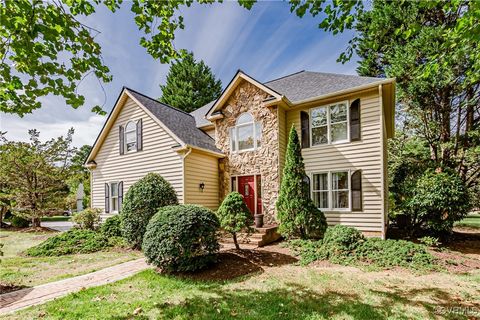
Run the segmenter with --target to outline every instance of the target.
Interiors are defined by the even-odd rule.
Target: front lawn
[[[98,319],[294,319],[420,319],[435,318],[462,319],[480,309],[480,272],[467,275],[453,275],[442,273],[418,275],[402,270],[394,270],[378,272],[365,272],[356,268],[331,265],[312,265],[304,267],[292,264],[276,264],[277,258],[262,262],[254,261],[238,261],[238,269],[250,265],[256,265],[251,274],[225,282],[199,281],[190,278],[160,275],[151,269],[116,283],[89,289],[7,316],[1,319]],[[465,315],[460,314],[464,309]]]
[[[21,253],[27,249],[40,243],[50,237],[59,234],[56,232],[48,232],[40,233],[13,231],[0,231],[0,242],[5,244],[3,246],[4,256],[0,258],[0,286],[33,286],[66,278],[88,273],[143,256],[140,252],[124,250],[90,253],[92,254],[80,254],[60,256],[44,257],[28,257]]]
[[[470,213],[467,217],[460,221],[456,223],[455,224],[456,227],[462,227],[475,228],[480,229],[480,213]]]

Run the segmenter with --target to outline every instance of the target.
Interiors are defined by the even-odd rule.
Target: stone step
[[[267,226],[260,228],[255,228],[255,232],[248,234],[243,232],[241,233],[237,233],[237,239],[240,244],[245,244],[254,245],[260,247],[279,240],[281,236],[277,232],[277,226]],[[232,244],[233,243],[233,237],[229,234],[225,234],[222,238],[221,242]]]

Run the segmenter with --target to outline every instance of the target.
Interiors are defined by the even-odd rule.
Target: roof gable
[[[122,109],[127,99],[130,98],[141,108],[170,135],[173,139],[177,141],[181,147],[192,147],[211,152],[219,155],[223,153],[216,147],[214,140],[207,134],[196,127],[195,118],[191,115],[181,110],[171,107],[131,89],[124,87],[118,97],[114,106],[95,141],[91,150],[85,162],[87,164],[94,159],[111,129]]]
[[[283,97],[279,93],[249,76],[239,69],[236,74],[216,101],[214,101],[209,111],[207,112],[206,117],[207,120],[212,117],[215,111],[219,110],[223,104],[229,97],[231,95],[242,80],[249,82],[269,94],[275,99],[280,99]]]

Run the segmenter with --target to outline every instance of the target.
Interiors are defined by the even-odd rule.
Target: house
[[[166,105],[129,88],[123,88],[85,163],[91,172],[91,206],[104,209],[106,215],[117,213],[121,206],[123,196],[131,185],[149,172],[157,172],[170,182],[177,192],[180,203],[199,204],[215,210],[225,195],[234,190],[241,193],[253,215],[263,213],[267,223],[275,223],[275,203],[277,199],[284,165],[288,132],[293,125],[301,138],[303,156],[313,201],[325,214],[329,224],[343,224],[355,227],[368,235],[384,237],[387,223],[388,187],[386,170],[387,164],[387,139],[394,136],[395,79],[386,79],[303,71],[264,83],[260,82],[239,70],[218,99],[189,114]]]

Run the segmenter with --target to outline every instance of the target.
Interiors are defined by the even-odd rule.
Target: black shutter
[[[105,183],[105,213],[109,213],[110,211],[110,191],[109,184],[107,183]]]
[[[123,181],[122,181],[118,183],[118,189],[117,187],[118,197],[118,210],[120,211],[122,207],[123,199]]]
[[[119,126],[119,154],[122,155],[124,154],[124,128],[123,126]]]
[[[352,174],[351,179],[352,201],[352,211],[362,211],[362,181],[361,170],[357,170]]]
[[[351,141],[357,141],[361,139],[361,135],[360,116],[360,99],[356,99],[350,106],[350,137]]]
[[[142,119],[139,119],[136,125],[137,130],[137,134],[136,141],[137,151],[141,151],[143,148],[143,136],[142,123]]]
[[[309,115],[306,111],[301,111],[301,142],[302,148],[309,148],[310,146],[310,139],[309,120]]]

